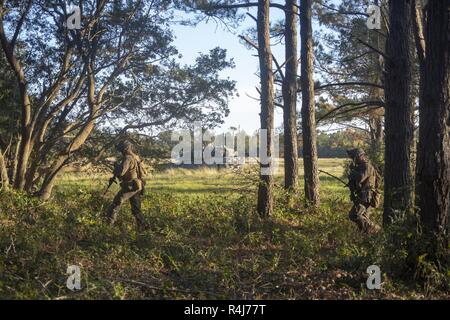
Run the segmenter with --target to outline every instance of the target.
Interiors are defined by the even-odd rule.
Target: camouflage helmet
[[[357,148],[353,149],[347,150],[347,153],[349,157],[353,159],[362,156],[366,155],[365,154],[364,150],[363,150],[360,148]]]
[[[125,141],[121,141],[115,146],[117,150],[121,152],[132,151],[132,145],[130,141],[124,140]]]

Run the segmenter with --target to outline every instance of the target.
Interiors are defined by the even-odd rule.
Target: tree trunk
[[[27,171],[24,188],[25,191],[29,192],[33,189],[35,180],[36,174],[41,163],[37,157],[32,157],[31,162],[30,160],[31,164]],[[36,153],[39,152],[37,149]]]
[[[318,206],[320,201],[319,194],[319,182],[316,135],[315,105],[314,94],[313,67],[313,51],[312,28],[312,0],[300,0],[300,18],[301,40],[301,77],[302,107],[301,109],[302,119],[303,152],[304,164],[305,195],[306,199],[308,205]]]
[[[419,140],[416,178],[418,203],[420,210],[420,216],[424,234],[432,240],[429,255],[434,258],[438,257],[440,252],[448,251],[449,233],[450,197],[450,67],[450,0],[430,0],[428,3],[425,33],[425,55],[423,75],[423,96],[421,100],[420,111]]]
[[[418,99],[419,107],[420,110],[420,105],[423,105],[423,95],[424,86],[423,82],[424,78],[425,58],[425,46],[424,25],[424,21],[422,11],[422,1],[412,0],[411,5],[411,19],[412,27],[416,49],[417,58],[419,63],[419,95]],[[417,172],[417,160],[418,138],[418,130],[414,130],[413,136],[412,151],[412,158],[411,160],[412,164],[411,173],[413,180],[415,177],[414,173]],[[412,194],[413,198],[411,202],[414,203],[418,200],[414,197],[416,194],[415,189]],[[413,181],[413,188],[416,184],[416,181]],[[416,123],[416,115],[413,122]],[[420,117],[418,115],[417,118],[419,120]]]
[[[377,170],[380,170],[382,162],[383,148],[383,139],[384,135],[382,115],[377,114],[369,115],[370,144],[370,159],[372,164],[376,166]],[[378,99],[382,99],[383,97],[377,96]],[[384,95],[383,93],[380,95]]]
[[[20,147],[18,157],[18,165],[15,179],[14,184],[15,189],[22,190],[24,189],[25,183],[26,171],[28,166],[28,162],[31,152],[32,147],[31,142],[31,103],[27,91],[25,80],[26,79],[21,68],[19,74],[19,85],[22,101],[21,138],[20,143]]]
[[[43,200],[47,200],[50,198],[51,194],[54,184],[54,182],[57,176],[61,171],[67,163],[68,157],[66,156],[59,156],[54,162],[49,170],[46,174],[43,182],[38,193],[38,196]]]
[[[285,75],[282,88],[284,105],[283,106],[284,134],[284,159],[285,189],[296,192],[298,183],[297,179],[298,173],[298,160],[297,137],[297,125],[296,127],[297,117],[296,109],[297,101],[297,75],[298,65],[297,42],[297,10],[296,0],[286,0],[285,21],[285,58],[286,62]]]
[[[32,148],[31,140],[32,132],[31,118],[32,114],[30,97],[28,93],[27,83],[24,70],[19,60],[14,56],[14,49],[8,41],[5,34],[3,23],[4,8],[0,8],[2,9],[0,16],[0,41],[1,45],[9,64],[14,71],[16,78],[17,78],[21,101],[21,130],[20,145],[19,149],[16,174],[14,178],[14,188],[21,190],[24,188],[27,167]],[[28,10],[31,4],[29,1]]]
[[[424,67],[425,53],[425,47],[424,26],[424,22],[422,14],[422,7],[418,4],[416,0],[412,0],[412,8],[411,6],[412,14],[412,22],[416,47],[417,51],[417,55],[419,60],[421,73]],[[421,88],[424,86],[420,86]]]
[[[411,148],[413,133],[413,106],[411,96],[411,56],[410,52],[411,26],[411,0],[400,1],[396,0],[389,0],[390,16],[390,31],[386,45],[387,58],[385,62],[386,66],[385,87],[385,159],[384,182],[384,202],[383,225],[389,225],[398,213],[403,213],[411,207]]]
[[[10,169],[10,182],[12,185],[14,184],[17,172],[18,163],[18,159],[20,147],[20,142],[17,142],[16,141],[15,148],[14,157],[12,160],[13,163]],[[17,140],[19,141],[21,137],[17,137]]]
[[[5,159],[3,155],[2,149],[0,149],[0,187],[4,190],[8,190],[9,188],[9,180],[7,168]]]
[[[369,113],[369,124],[371,141],[370,144],[370,156],[372,164],[376,166],[377,170],[381,170],[383,166],[383,158],[384,152],[383,148],[384,132],[383,122],[384,114],[384,110],[378,109]],[[373,63],[375,67],[374,73],[375,77],[372,81],[379,85],[383,85],[384,67],[384,57],[381,53],[372,55]],[[384,89],[376,87],[370,90],[370,100],[375,101],[384,101]],[[374,33],[369,30],[368,32],[372,34],[375,38],[374,41],[374,45],[380,52],[385,51],[381,44],[380,33]],[[375,0],[375,5],[379,6],[379,1]]]
[[[271,171],[273,158],[271,159],[273,147],[273,140],[272,138],[274,122],[274,95],[272,61],[272,55],[270,46],[269,23],[269,0],[259,0],[258,5],[257,30],[258,34],[258,51],[260,68],[261,88],[261,110],[260,117],[262,133],[267,135],[267,149],[268,163],[260,162],[260,177],[261,181],[259,186],[257,208],[259,214],[263,217],[267,217],[272,214],[273,208],[273,175]]]
[[[42,200],[46,200],[50,199],[54,185],[54,181],[56,177],[56,175],[53,176],[48,179],[50,180],[46,180],[41,187],[41,188],[38,193],[39,198]]]

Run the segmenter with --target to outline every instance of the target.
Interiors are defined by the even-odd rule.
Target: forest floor
[[[104,198],[102,194],[109,178],[101,175],[69,174],[61,177],[54,191],[54,198],[46,202],[14,192],[0,192],[0,299],[432,299],[436,298],[449,299],[450,272],[444,275],[429,271],[425,288],[401,276],[408,256],[404,241],[398,240],[399,246],[393,249],[385,245],[390,233],[384,232],[374,236],[363,236],[347,216],[351,205],[348,192],[340,182],[321,174],[321,207],[314,211],[305,210],[301,196],[288,200],[281,187],[277,187],[274,214],[268,221],[261,220],[255,212],[256,186],[251,173],[240,173],[229,170],[199,169],[195,170],[171,169],[160,172],[154,172],[148,179],[146,194],[143,199],[143,211],[151,226],[147,231],[137,233],[128,203],[122,208],[116,225],[112,228],[102,221],[102,215],[118,188],[115,184]],[[381,290],[367,290],[367,266],[380,265],[382,273]],[[67,268],[72,265],[79,266],[81,273],[81,290],[73,292],[67,288]],[[320,168],[340,177],[344,171],[344,161],[337,159],[320,159]],[[373,213],[373,219],[380,223],[382,213],[378,210]],[[282,174],[276,176],[277,186],[282,185]],[[413,236],[406,234],[405,240]]]

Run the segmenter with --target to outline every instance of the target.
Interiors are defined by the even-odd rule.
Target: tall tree
[[[297,19],[298,9],[296,0],[286,0],[285,19],[285,73],[282,86],[283,100],[284,139],[285,181],[285,188],[289,190],[296,191],[298,182],[298,159],[297,136],[297,86],[298,57],[297,48]]]
[[[74,159],[94,131],[112,120],[123,119],[116,121],[125,130],[142,130],[148,127],[166,125],[172,121],[183,119],[190,121],[201,120],[220,122],[223,115],[228,114],[227,98],[234,89],[233,81],[221,81],[217,71],[234,65],[224,59],[226,51],[219,49],[211,50],[210,54],[201,55],[194,66],[181,67],[176,62],[177,49],[172,46],[173,35],[168,22],[172,17],[171,2],[163,0],[154,1],[138,0],[122,1],[90,0],[78,1],[82,15],[81,30],[70,30],[64,26],[68,16],[65,1],[60,0],[52,2],[27,0],[20,3],[0,0],[0,40],[4,54],[15,76],[20,94],[21,121],[17,152],[17,169],[13,169],[14,188],[29,191],[37,189],[40,196],[45,199],[50,196],[57,175]]]
[[[368,119],[371,137],[370,152],[372,159],[377,167],[380,165],[382,152],[384,133],[383,122],[383,118],[380,112],[373,112],[369,114]],[[384,56],[381,49],[381,31],[375,32],[375,48],[381,52],[376,55],[372,55],[373,63],[375,66],[376,72],[374,72],[375,76],[371,80],[376,84],[382,85],[383,80]],[[373,87],[370,93],[370,99],[373,101],[382,101],[384,96],[384,89],[377,87]],[[375,5],[379,6],[381,11],[380,2],[381,1],[375,0]]]
[[[422,83],[423,87],[420,108],[419,141],[416,175],[418,204],[420,209],[420,215],[423,231],[432,241],[428,252],[432,258],[438,258],[439,253],[448,253],[450,221],[449,217],[450,213],[450,40],[450,0],[428,0],[426,12],[425,39],[425,49],[423,75]]]
[[[274,105],[274,78],[272,68],[272,54],[270,46],[270,23],[269,0],[260,0],[258,3],[257,24],[258,44],[258,53],[260,70],[261,92],[261,111],[260,116],[261,128],[267,142],[267,150],[268,164],[261,161],[260,166],[261,176],[258,193],[257,210],[262,217],[267,217],[272,214],[273,208],[273,194],[274,180],[272,172],[272,163],[273,159],[271,159],[273,148]]]
[[[411,206],[411,147],[413,135],[413,107],[411,95],[411,38],[412,34],[411,13],[411,0],[400,1],[389,0],[389,22],[390,30],[386,44],[386,52],[387,58],[385,62],[386,73],[385,78],[385,155],[384,186],[384,203],[383,224],[389,224],[398,212],[403,212]]]
[[[307,203],[316,206],[320,203],[319,190],[318,159],[317,153],[316,132],[315,103],[313,73],[314,72],[313,53],[312,24],[312,0],[300,0],[300,18],[301,40],[301,80],[302,106],[301,110],[302,120],[303,152],[304,164],[305,195]]]
[[[20,114],[18,111],[18,90],[13,73],[2,51],[0,49],[0,104],[1,108],[0,119],[0,187],[4,190],[8,189],[14,175],[13,169],[15,161],[14,157],[15,153],[13,148],[15,139],[17,139],[19,128]],[[9,166],[12,170],[7,170]],[[8,165],[10,161],[12,165]]]
[[[320,84],[316,79],[316,94],[320,95],[317,115],[319,123],[331,123],[353,128],[357,128],[368,135],[368,154],[372,162],[379,169],[383,168],[384,140],[384,88],[383,84],[384,74],[385,37],[388,28],[386,19],[381,19],[380,29],[371,30],[367,26],[367,4],[358,0],[348,0],[336,6],[334,1],[322,1],[318,7],[318,18],[320,23],[326,25],[325,29],[320,31],[321,40],[315,49],[316,55],[318,78],[326,83]],[[380,6],[380,11],[383,17],[387,9],[386,1],[375,0],[374,4]]]

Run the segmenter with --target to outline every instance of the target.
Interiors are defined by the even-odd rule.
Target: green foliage
[[[174,38],[173,32],[175,9],[171,0],[151,0],[108,1],[99,7],[96,0],[84,0],[82,10],[81,29],[77,31],[65,29],[66,13],[66,4],[60,1],[51,6],[45,1],[33,1],[26,11],[26,6],[11,2],[4,3],[2,25],[5,32],[4,38],[14,39],[14,29],[19,35],[16,46],[4,44],[3,52],[12,54],[23,72],[27,84],[25,93],[30,99],[30,114],[23,117],[31,123],[24,123],[30,132],[30,155],[26,154],[28,147],[19,152],[19,159],[30,157],[31,166],[23,165],[28,169],[25,175],[30,178],[26,185],[27,191],[51,189],[48,185],[64,166],[56,165],[55,159],[67,158],[63,165],[86,162],[93,158],[97,161],[103,153],[105,144],[131,131],[147,134],[185,125],[194,121],[201,121],[205,127],[216,127],[229,112],[228,101],[237,93],[234,81],[222,76],[222,71],[234,67],[234,62],[228,58],[225,49],[215,48],[200,54],[192,65],[183,65],[179,62],[181,57],[173,44]],[[25,137],[17,138],[20,127],[20,110],[21,98],[17,93],[19,71],[12,73],[2,53],[0,57],[0,101],[2,108],[0,119],[0,148],[5,150],[7,145],[11,145],[6,155],[7,168],[11,173],[14,167],[15,149],[21,141],[28,141]],[[162,153],[166,151],[156,147],[156,152]]]
[[[255,211],[256,186],[252,179],[256,171],[250,169],[239,175],[229,171],[206,169],[157,171],[149,181],[149,189],[143,200],[143,211],[151,226],[149,230],[137,234],[128,205],[122,207],[116,226],[110,227],[102,221],[102,214],[111,200],[112,192],[105,199],[101,195],[107,176],[67,176],[57,184],[54,200],[44,202],[17,192],[0,192],[0,298],[32,299],[171,299],[211,298],[250,299],[390,298],[447,297],[444,291],[430,281],[434,289],[426,291],[411,285],[395,272],[403,272],[407,258],[408,235],[401,232],[400,222],[387,231],[375,237],[365,238],[346,217],[350,207],[346,189],[331,179],[322,176],[322,206],[312,213],[304,209],[302,193],[295,199],[293,208],[287,207],[287,195],[281,187],[282,177],[276,175],[275,212],[271,219],[261,220]],[[383,288],[380,293],[365,289],[366,267],[375,263],[380,265],[383,272]],[[69,265],[81,266],[82,290],[74,293],[66,288],[66,270]],[[320,162],[321,167],[336,174],[336,160],[327,159]],[[397,239],[399,247],[391,245],[391,238]],[[379,222],[381,216],[377,211],[373,218]],[[434,273],[433,282],[442,275]]]
[[[0,149],[6,149],[9,142],[9,138],[17,134],[19,130],[20,114],[18,107],[19,95],[19,91],[17,86],[15,83],[15,79],[10,67],[8,64],[3,52],[0,49],[0,103],[2,110],[0,116]]]
[[[364,132],[360,130],[346,129],[347,130],[338,131],[331,133],[326,133],[322,132],[318,134],[317,138],[318,150],[318,156],[321,158],[348,158],[346,150],[354,148],[363,146],[368,139],[368,135]]]

